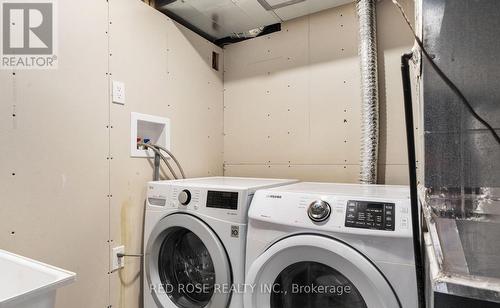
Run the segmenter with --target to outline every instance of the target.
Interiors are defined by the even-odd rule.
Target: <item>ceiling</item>
[[[260,32],[259,29],[288,20],[352,2],[352,0],[161,0],[157,1],[156,8],[206,37],[212,40],[216,40],[229,37],[233,37],[252,36]]]

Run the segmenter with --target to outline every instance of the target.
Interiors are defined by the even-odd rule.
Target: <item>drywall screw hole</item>
[[[11,233],[11,235],[15,235],[15,231],[11,231],[10,235]]]
[[[12,75],[16,75],[15,71],[14,73],[13,71]]]
[[[12,176],[15,176],[16,174],[17,173],[12,173]]]
[[[12,114],[13,117],[16,117],[16,114]]]

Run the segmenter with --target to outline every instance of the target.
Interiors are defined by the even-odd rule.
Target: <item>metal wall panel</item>
[[[500,74],[500,62],[498,56],[500,49],[498,38],[500,34],[500,2],[493,0],[469,1],[437,0],[425,0],[423,4],[424,42],[426,47],[440,67],[462,91],[477,112],[495,128],[500,130],[500,106],[498,99],[500,92],[498,81]],[[498,165],[500,158],[500,147],[479,122],[472,117],[455,95],[424,60],[423,88],[425,143],[425,186],[430,187],[500,187],[500,169]]]

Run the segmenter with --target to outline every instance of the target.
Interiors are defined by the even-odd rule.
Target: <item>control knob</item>
[[[310,204],[309,208],[308,209],[308,214],[309,218],[315,222],[322,222],[328,219],[331,213],[331,209],[330,205],[326,202],[321,200],[317,200]]]
[[[191,194],[189,190],[183,190],[179,193],[178,198],[178,200],[180,204],[184,205],[188,205],[190,203],[191,199]]]

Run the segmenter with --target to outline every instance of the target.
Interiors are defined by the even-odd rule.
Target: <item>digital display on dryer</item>
[[[238,192],[216,191],[208,191],[206,207],[211,208],[225,209],[234,210],[238,209]]]
[[[382,230],[391,231],[395,230],[394,224],[395,220],[395,203],[389,203],[379,202],[361,201],[349,200],[347,204],[347,210],[345,222],[346,227]]]

